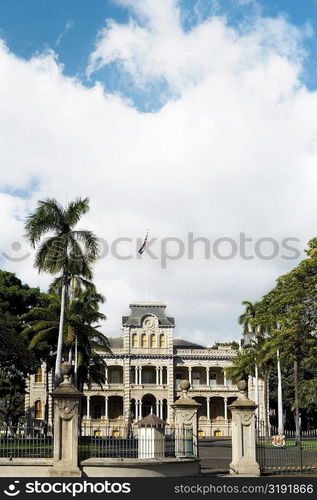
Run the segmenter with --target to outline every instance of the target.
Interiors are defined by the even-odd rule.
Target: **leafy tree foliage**
[[[0,421],[4,421],[8,424],[14,424],[23,416],[24,410],[23,404],[25,389],[25,378],[28,373],[34,371],[39,363],[38,353],[29,351],[25,337],[21,333],[24,327],[23,315],[33,307],[38,306],[45,302],[45,295],[40,293],[39,289],[30,287],[22,282],[12,273],[0,270],[0,402]]]
[[[317,349],[317,237],[308,242],[307,257],[288,273],[278,278],[275,287],[258,302],[255,310],[251,308],[250,303],[245,301],[247,308],[244,314],[239,317],[239,321],[242,325],[244,333],[250,332],[250,323],[258,341],[260,335],[264,336],[259,345],[258,359],[268,366],[273,375],[271,386],[274,404],[274,376],[275,371],[273,359],[277,349],[280,353],[281,365],[283,374],[284,400],[287,414],[293,410],[297,442],[299,440],[301,419],[299,415],[305,416],[306,422],[317,423],[317,363],[316,359]],[[236,370],[242,369],[245,363],[239,359],[253,354],[248,348],[237,360]]]
[[[98,329],[97,322],[106,319],[105,315],[99,312],[99,306],[105,299],[91,286],[87,291],[78,288],[73,299],[66,302],[63,338],[64,359],[68,358],[74,345],[75,337],[77,337],[78,385],[81,389],[84,383],[90,384],[91,379],[100,384],[105,383],[104,376],[105,363],[99,353],[109,351],[109,343],[107,339]],[[47,360],[49,366],[53,366],[56,355],[56,340],[59,330],[60,308],[60,296],[53,293],[48,295],[48,303],[46,307],[36,307],[23,315],[26,325],[23,333],[28,340],[31,350],[44,351],[48,345],[50,354]]]

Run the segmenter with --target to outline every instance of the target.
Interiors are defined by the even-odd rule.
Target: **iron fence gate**
[[[97,427],[86,426],[82,426],[81,433],[79,437],[79,460],[91,458],[163,458],[179,456],[190,457],[194,457],[193,434],[192,429],[164,428],[161,433],[143,433],[140,428],[132,427],[128,428],[123,426],[102,425]],[[149,426],[145,428],[149,431],[154,430]]]
[[[284,430],[283,436],[278,435],[277,429],[272,428],[266,433],[263,425],[259,424],[257,430],[257,446],[256,444],[257,460],[260,467],[261,473],[280,473],[287,474],[296,473],[302,474],[311,472],[317,469],[317,430],[302,431],[297,439],[294,430]]]
[[[53,458],[53,431],[52,427],[44,426],[27,426],[23,425],[13,426],[0,426],[0,458]]]

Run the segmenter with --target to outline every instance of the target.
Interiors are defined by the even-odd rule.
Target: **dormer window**
[[[165,336],[166,335],[162,334],[160,336],[160,348],[165,348],[166,346],[165,340]]]
[[[139,347],[139,341],[138,334],[134,333],[136,334],[133,334],[132,339],[132,347],[137,348],[135,347]]]
[[[148,347],[148,341],[147,336],[146,334],[142,334],[142,348],[144,348]]]
[[[37,383],[41,383],[43,380],[42,372],[42,368],[38,368],[35,374],[35,382]]]
[[[157,348],[157,338],[156,334],[152,334],[151,337],[151,347],[156,348]]]
[[[43,417],[43,409],[42,402],[39,400],[38,399],[35,403],[35,419],[42,419]]]

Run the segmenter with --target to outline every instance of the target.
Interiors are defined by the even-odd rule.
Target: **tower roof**
[[[158,320],[159,326],[174,326],[175,322],[173,317],[167,317],[165,312],[166,306],[163,302],[150,302],[144,301],[140,302],[132,302],[129,306],[131,310],[130,316],[122,316],[122,326],[131,326],[138,327],[142,326],[142,319],[147,315],[152,315],[156,316]]]

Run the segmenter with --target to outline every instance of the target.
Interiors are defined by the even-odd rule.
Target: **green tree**
[[[100,325],[96,323],[107,318],[99,310],[99,305],[104,301],[103,297],[91,288],[88,290],[77,290],[73,300],[66,302],[63,330],[63,351],[65,359],[74,343],[75,337],[77,337],[78,377],[78,385],[81,389],[84,383],[90,384],[91,379],[100,384],[104,383],[104,370],[105,364],[102,357],[99,353],[109,351],[109,341],[98,329]],[[60,302],[58,294],[50,293],[47,307],[34,308],[23,316],[27,324],[24,330],[24,334],[28,340],[30,349],[45,350],[49,346],[50,354],[55,350],[56,336],[59,330],[60,308]],[[54,354],[50,364],[54,359]]]
[[[0,421],[5,422],[9,425],[15,424],[24,415],[24,408],[23,403],[25,391],[25,378],[29,372],[34,372],[39,363],[37,353],[31,352],[28,348],[27,342],[22,334],[23,324],[23,314],[31,308],[42,304],[45,300],[45,294],[41,294],[38,288],[30,288],[28,285],[24,284],[12,273],[0,270]]]
[[[265,305],[264,312],[269,322],[278,324],[269,341],[271,345],[280,350],[284,364],[292,365],[294,394],[294,402],[293,407],[297,444],[300,439],[300,413],[301,403],[304,399],[301,392],[306,385],[300,382],[307,357],[313,348],[317,346],[316,328],[317,324],[317,239],[315,238],[309,241],[307,253],[308,258],[304,259],[295,269],[277,279],[276,285],[261,301]]]
[[[242,305],[245,306],[245,311],[239,316],[238,320],[239,324],[243,327],[243,334],[246,335],[251,333],[254,334],[256,333],[256,329],[255,320],[257,312],[258,302],[244,301],[243,300]]]
[[[36,211],[28,217],[25,225],[27,237],[34,249],[38,245],[34,265],[40,272],[44,271],[53,274],[61,274],[62,280],[59,326],[57,341],[57,350],[55,368],[55,383],[58,383],[61,377],[60,372],[60,367],[62,360],[65,304],[69,291],[70,282],[73,276],[78,276],[88,280],[92,280],[92,264],[98,256],[99,246],[96,236],[90,230],[76,230],[75,227],[82,216],[89,211],[89,198],[78,198],[73,202],[69,203],[65,209],[54,199],[47,199],[39,202]],[[43,236],[49,234],[47,238],[43,240]]]

